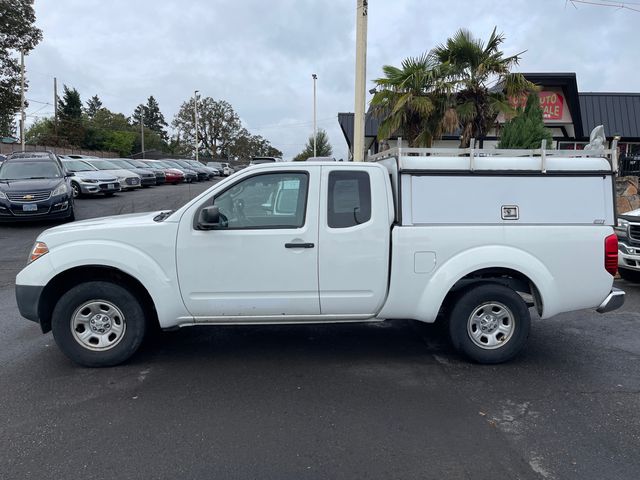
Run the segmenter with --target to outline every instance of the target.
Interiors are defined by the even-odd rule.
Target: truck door
[[[322,166],[320,205],[319,240],[319,272],[320,306],[322,314],[375,314],[381,308],[386,296],[389,270],[390,227],[393,220],[390,215],[388,192],[383,169],[365,165],[346,168],[342,165],[334,166]]]
[[[320,167],[294,168],[288,169],[280,168],[251,174],[239,179],[227,188],[186,212],[180,223],[176,253],[179,283],[184,302],[190,313],[202,321],[223,321],[222,317],[271,317],[315,315],[320,314],[318,288],[318,204]],[[196,226],[199,212],[204,206],[218,205],[221,220],[220,226],[210,230],[199,230]]]

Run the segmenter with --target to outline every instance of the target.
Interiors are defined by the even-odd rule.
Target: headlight
[[[62,183],[52,192],[52,196],[56,196],[65,194],[68,192],[68,188],[66,184],[67,183]]]
[[[0,199],[7,199],[7,197],[5,193],[1,191],[0,192]]]
[[[618,227],[626,229],[626,228],[629,224],[629,221],[619,218],[618,217],[617,224]]]
[[[47,245],[43,242],[41,242],[37,241],[32,249],[28,262],[29,263],[30,263],[36,260],[42,256],[49,252]]]
[[[88,183],[98,183],[98,180],[92,179],[83,179],[83,182]]]
[[[124,184],[126,180],[126,177],[118,177],[118,182],[122,184]]]

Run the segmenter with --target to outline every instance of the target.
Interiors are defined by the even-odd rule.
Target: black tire
[[[64,294],[55,306],[52,317],[52,332],[57,345],[72,361],[87,367],[101,367],[117,365],[124,362],[134,354],[143,340],[146,328],[146,320],[143,308],[133,294],[126,289],[113,283],[104,281],[92,281],[75,286]],[[97,306],[98,315],[105,311],[109,315],[110,310],[105,307],[115,307],[116,313],[106,317],[111,324],[105,324],[104,315],[98,320],[104,323],[98,326],[107,331],[100,334],[87,329],[82,325],[76,325],[74,333],[74,319],[78,316],[93,320],[97,317],[90,308]],[[77,337],[87,331],[90,337],[83,343]],[[101,347],[98,342],[101,337],[113,345]],[[114,334],[116,325],[120,326],[121,333],[114,338],[109,337]],[[84,304],[88,313],[84,315],[80,309]],[[94,347],[84,346],[91,343]]]
[[[629,282],[634,283],[640,283],[640,271],[633,270],[624,268],[619,268],[618,271],[620,277]]]
[[[531,320],[529,311],[525,302],[516,292],[505,286],[494,283],[478,285],[468,289],[459,296],[451,311],[449,318],[449,334],[453,345],[456,350],[475,362],[483,364],[495,364],[507,361],[514,357],[523,349],[529,336]],[[472,331],[477,333],[472,338]],[[511,333],[504,333],[505,330]]]
[[[113,196],[115,192],[106,192],[104,193],[105,197],[109,197]]]
[[[80,186],[75,182],[71,182],[72,194],[73,198],[78,198],[82,196],[82,192]]]
[[[70,215],[64,220],[67,222],[74,222],[75,220],[75,211],[73,207],[72,206]]]

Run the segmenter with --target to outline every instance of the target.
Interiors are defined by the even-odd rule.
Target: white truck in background
[[[542,320],[564,312],[589,308],[605,312],[622,306],[625,292],[612,288],[618,262],[614,204],[615,151],[606,151],[596,159],[583,152],[407,149],[386,151],[363,163],[339,162],[273,162],[252,166],[225,179],[177,210],[84,220],[44,231],[36,241],[27,266],[16,277],[16,296],[22,316],[39,323],[44,333],[52,329],[57,344],[73,361],[86,366],[114,365],[125,361],[138,349],[148,325],[157,324],[164,329],[198,325],[376,322],[388,319],[410,319],[433,323],[439,316],[448,321],[451,340],[457,350],[475,362],[496,363],[511,359],[524,347],[531,326],[529,308],[534,306]]]

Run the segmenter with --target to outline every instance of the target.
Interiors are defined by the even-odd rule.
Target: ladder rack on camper
[[[618,140],[614,139],[610,149],[598,150],[559,150],[546,148],[546,140],[542,140],[541,149],[483,149],[475,148],[475,141],[472,139],[470,148],[409,148],[397,147],[369,156],[367,161],[374,162],[394,157],[399,159],[404,156],[417,157],[469,157],[469,171],[473,172],[476,168],[476,159],[480,157],[540,157],[539,172],[547,173],[547,157],[562,158],[605,158],[610,162],[611,170],[614,174],[618,172],[618,153],[617,146]]]

